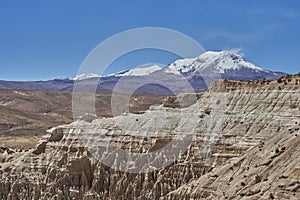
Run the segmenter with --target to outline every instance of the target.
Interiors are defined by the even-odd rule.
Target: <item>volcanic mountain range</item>
[[[84,91],[106,93],[118,92],[122,93],[130,91],[135,88],[135,94],[176,95],[185,92],[201,92],[206,90],[211,82],[216,79],[226,79],[248,81],[254,79],[277,79],[286,74],[282,72],[274,72],[257,66],[248,61],[242,56],[232,51],[222,51],[218,52],[208,51],[195,58],[178,59],[165,67],[154,65],[143,68],[137,68],[123,71],[106,76],[102,76],[91,73],[80,74],[72,78],[60,78],[44,81],[28,81],[24,82],[16,81],[0,81],[0,89],[31,90],[64,91],[73,91],[74,84],[76,84],[76,91]],[[139,86],[139,88],[134,87]]]

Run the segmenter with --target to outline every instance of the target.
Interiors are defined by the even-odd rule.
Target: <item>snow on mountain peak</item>
[[[113,74],[107,76],[114,76],[118,77],[129,76],[147,76],[157,71],[162,70],[162,72],[167,73],[178,75],[187,75],[192,74],[195,72],[200,72],[204,70],[207,70],[212,72],[224,74],[227,71],[242,69],[254,70],[256,72],[270,72],[267,70],[265,70],[249,62],[242,56],[238,50],[227,50],[218,52],[212,51],[208,51],[194,58],[190,58],[180,59],[173,62],[166,67],[162,68],[161,66],[157,65],[152,65],[148,67],[143,67],[126,70]],[[71,78],[71,80],[81,80],[91,78],[99,78],[100,76],[96,74],[90,73],[88,74],[84,73]]]
[[[69,78],[62,76],[52,79],[55,80],[64,80],[69,79]]]
[[[182,73],[186,73],[190,72],[194,70],[194,68],[193,64],[196,59],[197,58],[191,58],[189,59],[181,59],[177,60],[166,67],[165,72],[168,73],[172,73],[177,75],[181,75]]]
[[[185,73],[197,71],[201,71],[208,68],[212,67],[214,72],[221,73],[225,73],[226,70],[234,70],[238,69],[245,68],[251,69],[257,71],[263,71],[263,69],[249,62],[242,56],[236,53],[236,51],[227,50],[227,51],[216,52],[212,51],[208,51],[195,58],[180,59],[170,64],[165,70],[166,73],[171,73],[179,75]]]
[[[91,73],[86,74],[88,73],[85,73],[77,75],[74,77],[70,79],[75,81],[79,80],[82,80],[92,78],[97,78],[101,77],[97,74]]]
[[[116,76],[145,76],[149,75],[154,72],[162,69],[163,68],[158,65],[153,65],[148,67],[142,68],[136,68],[129,70],[128,70],[114,74]]]
[[[228,50],[226,51],[217,52],[209,51],[201,55],[197,58],[197,61],[201,63],[204,61],[207,62],[207,65],[212,64],[214,67],[215,72],[221,73],[225,73],[226,70],[235,70],[243,68],[246,68],[251,69],[257,71],[263,71],[263,69],[249,62],[242,56],[238,54],[233,51]]]

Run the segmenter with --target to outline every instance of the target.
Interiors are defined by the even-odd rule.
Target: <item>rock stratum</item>
[[[298,199],[300,195],[300,92],[299,82],[300,76],[285,76],[277,81],[264,80],[243,82],[231,81],[215,81],[206,92],[196,95],[188,94],[177,97],[170,97],[163,105],[150,107],[145,113],[139,114],[128,113],[112,118],[103,118],[77,121],[50,129],[35,149],[27,151],[2,147],[0,151],[0,199]],[[140,160],[136,155],[145,155],[146,160]]]

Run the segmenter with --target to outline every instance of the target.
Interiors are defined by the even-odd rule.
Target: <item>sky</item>
[[[296,0],[285,1],[281,0],[255,0],[249,1],[233,0],[229,1],[223,0],[199,0],[183,1],[171,0],[159,1],[151,0],[126,1],[74,0],[70,1],[52,0],[30,0],[26,1],[8,0],[0,0],[0,80],[46,80],[58,77],[72,77],[76,75],[81,64],[89,53],[100,43],[113,35],[130,29],[142,27],[162,27],[178,31],[189,36],[198,42],[207,50],[219,51],[230,49],[240,49],[247,60],[261,67],[271,70],[292,73],[298,73],[300,69],[299,59],[300,55],[300,1]],[[168,64],[179,57],[166,52],[154,50],[147,50],[133,52],[121,57],[109,67],[108,74],[125,69],[132,68],[145,63],[155,63]]]

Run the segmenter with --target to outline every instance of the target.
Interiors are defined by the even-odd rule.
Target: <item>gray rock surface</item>
[[[199,95],[196,104],[183,108],[156,106],[143,114],[127,114],[112,118],[97,119],[90,122],[78,121],[52,129],[49,134],[36,149],[28,152],[21,152],[13,150],[0,149],[0,199],[297,199],[300,195],[300,151],[299,145],[300,103],[300,88],[295,84],[297,77],[287,84],[280,84],[274,81],[269,83],[246,83],[225,81],[225,88],[220,82],[216,82],[211,86],[209,91]],[[172,161],[167,166],[143,173],[128,173],[133,167],[144,168],[146,163],[132,162],[121,154],[117,154],[109,148],[101,149],[107,147],[107,140],[119,150],[147,155],[155,152],[160,155],[160,149],[172,141],[176,142],[170,148],[176,148],[177,142],[182,140],[182,134],[192,135],[193,140],[186,150],[181,153],[177,160]],[[106,155],[112,156],[112,168],[103,164],[101,159]],[[127,167],[125,171],[119,171],[113,168],[124,163]],[[148,162],[153,163],[162,161],[150,156]],[[98,147],[101,151],[93,151]]]

